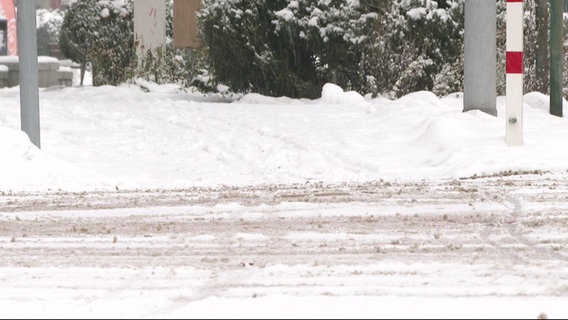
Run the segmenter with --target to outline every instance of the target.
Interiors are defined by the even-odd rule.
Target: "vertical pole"
[[[537,82],[536,90],[544,94],[549,93],[550,60],[549,59],[549,38],[548,34],[550,25],[549,20],[549,0],[535,0],[536,12],[536,29],[537,33],[536,54],[535,74]]]
[[[550,38],[549,42],[550,50],[550,114],[561,117],[563,116],[562,103],[563,92],[562,91],[562,71],[563,49],[563,0],[552,0],[550,10],[551,14],[550,23]]]
[[[507,144],[517,146],[523,144],[523,137],[522,133],[523,123],[523,0],[507,0],[506,17],[506,116],[506,140]]]
[[[496,1],[480,0],[467,0],[465,3],[465,23],[464,46],[464,111],[475,110],[479,110],[495,116],[497,115],[496,100]]]
[[[17,14],[17,23],[18,45],[19,59],[20,93],[21,128],[29,137],[33,144],[40,148],[40,129],[39,106],[39,95],[38,90],[39,84],[37,46],[36,11],[36,2],[24,0],[18,1]]]

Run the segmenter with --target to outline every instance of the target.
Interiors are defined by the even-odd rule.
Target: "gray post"
[[[562,101],[563,95],[562,80],[563,40],[563,2],[559,1],[551,1],[550,8],[551,17],[550,18],[550,38],[549,42],[550,52],[550,104],[549,109],[550,114],[561,117],[563,116],[563,110]]]
[[[475,110],[480,110],[494,116],[497,116],[496,100],[496,1],[478,0],[466,0],[465,5],[464,61],[464,111]]]
[[[40,130],[38,78],[37,32],[36,25],[36,1],[23,0],[18,2],[17,9],[17,26],[18,48],[19,60],[20,94],[21,130],[26,133],[33,144],[40,148]]]

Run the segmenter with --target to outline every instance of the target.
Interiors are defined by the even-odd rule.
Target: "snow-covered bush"
[[[133,39],[133,13],[132,0],[78,0],[66,11],[60,34],[60,47],[65,56],[81,65],[83,71],[87,63],[92,63],[93,85],[117,85],[132,77]]]
[[[461,90],[463,82],[463,51],[464,11],[464,0],[447,0],[443,1],[421,0],[393,0],[385,3],[371,35],[372,41],[366,49],[362,63],[365,67],[365,72],[376,79],[377,91],[397,97],[413,91],[425,90],[434,91],[439,95]]]
[[[318,97],[321,92],[321,85],[327,82],[333,82],[347,89],[362,90],[368,83],[366,75],[360,72],[359,64],[368,33],[377,16],[364,1],[354,0],[297,0],[293,1],[275,0],[248,1],[244,0],[203,0],[203,7],[198,14],[203,40],[209,51],[209,59],[216,81],[227,84],[235,91],[246,92],[251,91],[274,96],[283,95],[291,97]]]
[[[37,43],[38,55],[43,56],[47,56],[51,55],[50,44],[59,42],[59,35],[61,27],[63,20],[64,14],[61,10],[39,9],[37,11]]]
[[[321,81],[335,83],[348,90],[362,91],[367,84],[367,78],[358,65],[362,59],[363,49],[370,39],[368,35],[378,16],[376,8],[363,1],[346,0],[348,1],[290,1],[287,7],[275,13],[278,18],[274,23],[276,27],[276,34],[285,39],[291,51],[299,45],[305,46],[306,50],[314,64],[317,78]],[[320,87],[319,82],[316,87]]]
[[[332,82],[348,90],[353,90],[363,93],[386,93],[396,97],[416,90],[429,90],[441,94],[459,91],[463,85],[463,56],[464,0],[304,0],[284,1],[204,0],[204,7],[199,14],[204,39],[209,48],[212,68],[216,80],[229,84],[234,91],[253,91],[265,94],[310,97],[318,96],[322,83]]]

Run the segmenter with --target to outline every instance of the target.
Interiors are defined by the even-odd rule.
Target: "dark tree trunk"
[[[536,18],[535,20],[537,32],[536,67],[535,65],[536,86],[535,90],[547,95],[549,88],[549,62],[548,39],[549,15],[548,0],[535,0],[536,10]]]
[[[83,84],[86,68],[86,63],[82,63],[80,66],[80,86],[83,86]]]

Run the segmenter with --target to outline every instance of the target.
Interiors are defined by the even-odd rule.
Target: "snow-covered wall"
[[[66,69],[60,69],[60,63],[58,59],[52,57],[38,56],[39,87],[44,88],[54,86],[72,86],[73,80],[73,71]],[[0,88],[7,87],[11,87],[19,85],[19,61],[17,56],[0,56]]]

